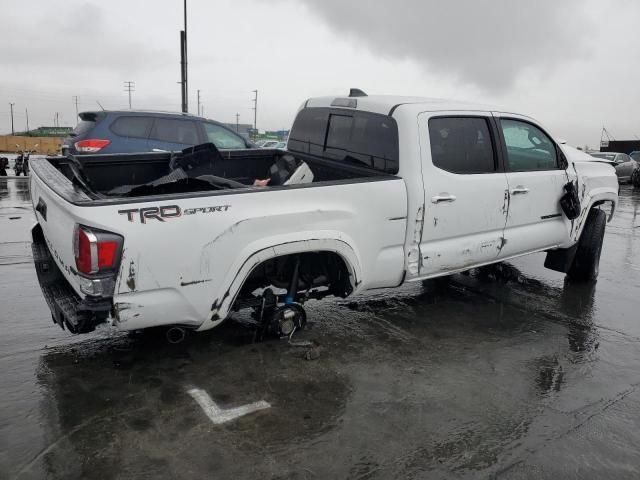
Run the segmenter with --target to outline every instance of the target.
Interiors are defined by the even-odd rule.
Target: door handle
[[[529,193],[529,189],[523,186],[520,185],[511,190],[511,195],[525,194]]]
[[[458,198],[455,196],[450,194],[442,193],[431,198],[432,203],[437,204],[437,203],[446,202],[451,203],[449,202],[453,202]]]

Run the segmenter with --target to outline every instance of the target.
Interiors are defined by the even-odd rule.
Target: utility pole
[[[252,92],[256,95],[255,96],[253,100],[254,104],[253,111],[254,109],[254,140],[257,136],[257,109],[258,95],[258,91],[257,89]]]
[[[239,118],[240,114],[238,113],[236,113],[236,132],[239,133]]]
[[[73,96],[73,99],[75,104],[76,116],[76,120],[78,117],[78,106],[79,98],[76,94],[76,96]]]
[[[14,129],[14,122],[13,109],[14,103],[9,103],[11,112],[11,128],[12,136],[15,134]]]
[[[129,92],[128,93],[129,104],[129,108],[130,110],[132,106],[131,103],[131,95],[132,91],[135,91],[135,82],[131,81],[125,81],[124,84],[125,91]]]
[[[188,112],[188,97],[187,52],[187,0],[184,0],[184,29],[180,31],[180,46],[181,68],[181,90],[182,110],[183,114]]]
[[[29,119],[28,110],[29,109],[25,108],[26,118],[26,131],[28,136],[30,131],[29,126]]]
[[[201,116],[200,103],[200,89],[198,89],[197,92],[197,111],[198,116]]]
[[[54,119],[54,123],[55,127],[59,127],[59,112],[56,112],[55,115]]]

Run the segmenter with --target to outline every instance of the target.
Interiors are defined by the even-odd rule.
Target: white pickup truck
[[[106,320],[124,331],[164,327],[170,341],[179,341],[187,330],[207,331],[223,322],[234,311],[249,308],[263,329],[286,336],[305,324],[304,301],[331,296],[345,297],[365,290],[380,289],[452,274],[535,252],[548,251],[545,266],[581,280],[595,280],[608,211],[610,220],[618,200],[618,183],[611,165],[583,161],[578,152],[557,142],[533,118],[482,106],[419,98],[365,95],[358,91],[344,97],[311,98],[303,103],[292,126],[287,150],[243,150],[219,152],[207,144],[184,152],[60,157],[32,160],[31,195],[38,223],[32,230],[35,267],[55,322],[75,333],[89,332]],[[572,180],[577,187],[582,213],[570,221],[559,205],[566,184]],[[270,178],[268,187],[254,186],[254,180]]]

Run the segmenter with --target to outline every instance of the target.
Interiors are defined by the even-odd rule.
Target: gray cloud
[[[417,61],[427,70],[452,76],[457,82],[474,84],[489,91],[510,87],[521,74],[529,69],[540,69],[542,73],[549,72],[567,60],[584,57],[588,54],[588,42],[591,26],[583,0],[543,0],[527,1],[501,0],[365,0],[355,1],[333,0],[299,0],[323,18],[328,26],[339,35],[347,35],[354,38],[373,52],[392,58],[408,58]]]
[[[39,8],[32,8],[32,15],[16,17],[20,21],[2,21],[4,41],[0,42],[0,56],[4,63],[14,66],[23,66],[43,67],[60,66],[96,70],[120,71],[129,73],[152,68],[156,65],[175,60],[171,53],[155,48],[151,45],[131,40],[119,32],[110,12],[101,7],[87,3],[63,5],[44,4]]]

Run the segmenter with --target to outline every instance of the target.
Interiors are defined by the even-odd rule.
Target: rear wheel
[[[632,184],[634,188],[640,188],[640,168],[636,168],[633,173],[631,177],[631,184]]]
[[[592,281],[597,279],[599,271],[599,264],[606,224],[606,215],[604,211],[597,209],[592,209],[589,213],[583,231],[579,240],[577,250],[572,264],[568,272],[568,276],[572,279],[580,281]]]

